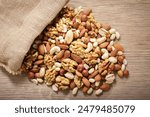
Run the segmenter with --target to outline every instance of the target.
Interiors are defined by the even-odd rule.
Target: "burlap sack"
[[[68,0],[0,0],[0,66],[4,67],[9,73],[15,74],[19,73],[18,70],[21,66],[23,60],[30,47],[34,40],[42,31],[46,26],[47,24],[51,22],[64,5],[66,4]]]

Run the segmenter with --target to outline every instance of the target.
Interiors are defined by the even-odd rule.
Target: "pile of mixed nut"
[[[108,91],[115,80],[115,73],[117,73],[120,78],[124,77],[128,77],[129,73],[127,69],[126,70],[127,62],[124,53],[124,49],[120,43],[118,42],[120,38],[120,34],[113,27],[112,29],[110,25],[96,22],[92,14],[92,9],[84,9],[81,7],[74,9],[70,7],[64,7],[52,23],[47,26],[44,30],[35,40],[25,58],[21,67],[21,71],[27,73],[30,80],[36,84],[40,83],[44,83],[47,85],[52,87],[53,91],[57,92],[61,90],[72,90],[72,94],[75,96],[80,88],[84,94],[90,94],[95,93],[95,95],[100,95],[104,91]]]

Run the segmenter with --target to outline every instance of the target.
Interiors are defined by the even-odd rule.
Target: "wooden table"
[[[26,76],[14,76],[10,75],[3,70],[0,70],[0,99],[150,99],[150,1],[148,0],[91,0],[73,0],[68,3],[76,7],[80,6],[92,8],[94,13],[95,18],[100,22],[105,22],[110,24],[119,31],[122,37],[120,41],[124,47],[126,51],[125,52],[128,62],[129,63],[128,68],[130,72],[130,76],[128,79],[124,78],[124,79],[117,78],[117,82],[113,86],[110,91],[106,92],[98,98],[94,95],[90,96],[84,96],[80,91],[76,97],[72,96],[71,92],[64,93],[60,92],[58,94],[54,92],[48,87],[44,85],[39,85],[37,86],[29,82]]]

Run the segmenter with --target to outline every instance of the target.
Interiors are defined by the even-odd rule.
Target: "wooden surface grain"
[[[54,92],[48,87],[44,85],[39,85],[37,86],[29,82],[26,76],[22,75],[23,76],[13,76],[6,73],[4,69],[0,69],[0,99],[150,99],[150,1],[148,0],[81,0],[70,0],[69,4],[76,7],[80,6],[92,8],[94,13],[95,18],[100,22],[105,22],[111,24],[111,26],[117,29],[120,33],[122,37],[120,41],[125,49],[125,54],[127,58],[128,62],[128,68],[130,72],[130,76],[128,79],[124,78],[124,79],[117,78],[117,82],[113,86],[110,91],[103,93],[99,98],[94,95],[90,96],[84,96],[80,91],[76,97],[72,96],[71,92],[64,92],[66,93],[59,92],[58,94]]]

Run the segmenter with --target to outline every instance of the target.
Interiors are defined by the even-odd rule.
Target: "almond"
[[[71,53],[71,59],[72,59],[78,63],[82,63],[82,61],[81,57],[78,56],[78,55]]]
[[[96,80],[94,81],[100,81],[101,80],[101,76],[99,75],[100,74],[96,75],[94,79]]]
[[[46,43],[46,47],[47,53],[49,53],[51,48],[49,43]]]
[[[85,29],[82,29],[80,33],[80,37],[84,36],[84,35],[87,30],[88,29],[83,28]]]
[[[100,48],[106,48],[108,46],[109,42],[105,42],[101,44],[100,43]]]
[[[83,64],[80,64],[77,66],[77,70],[80,72],[82,72],[84,68]]]
[[[64,53],[64,55],[62,59],[69,58],[70,56],[70,51],[68,50],[67,49]]]
[[[102,28],[103,28],[108,31],[112,28],[111,27],[109,24],[102,24]]]
[[[88,93],[87,92],[89,88],[85,86],[82,88],[82,92],[84,93]]]
[[[35,73],[35,78],[41,78],[40,73]]]
[[[67,50],[68,49],[68,45],[62,44],[57,45],[63,50]]]
[[[88,75],[88,70],[83,70],[82,72],[83,76],[88,77],[89,73]]]
[[[91,74],[90,74],[88,78],[93,78],[98,74],[98,70],[96,70]]]
[[[86,24],[86,30],[87,28],[89,32],[91,29],[91,25],[89,21],[87,21]]]
[[[72,89],[76,87],[76,85],[74,81],[73,80],[70,84],[70,88]]]
[[[72,30],[70,30],[66,33],[65,37],[65,41],[68,43],[66,44],[70,44],[73,40],[73,34]]]
[[[82,73],[80,73],[80,72],[76,70],[76,75],[81,78],[82,77],[83,77]]]
[[[117,55],[118,51],[116,48],[115,50],[111,51],[110,57],[111,56],[115,57]]]
[[[34,64],[39,65],[44,63],[44,60],[37,60],[37,62],[36,60]]]
[[[61,50],[56,56],[57,59],[59,59],[63,58],[65,50]]]
[[[110,85],[105,83],[101,85],[100,88],[100,89],[104,91],[108,91],[110,89]]]
[[[85,79],[87,78],[82,78],[82,81],[86,87],[90,87],[90,83],[89,80]]]
[[[43,44],[41,45],[39,45],[38,50],[39,54],[44,55],[45,51],[45,45]]]
[[[114,43],[114,48],[118,50],[119,51],[120,51],[124,52],[124,48],[122,46],[119,42],[115,42],[117,43]]]

